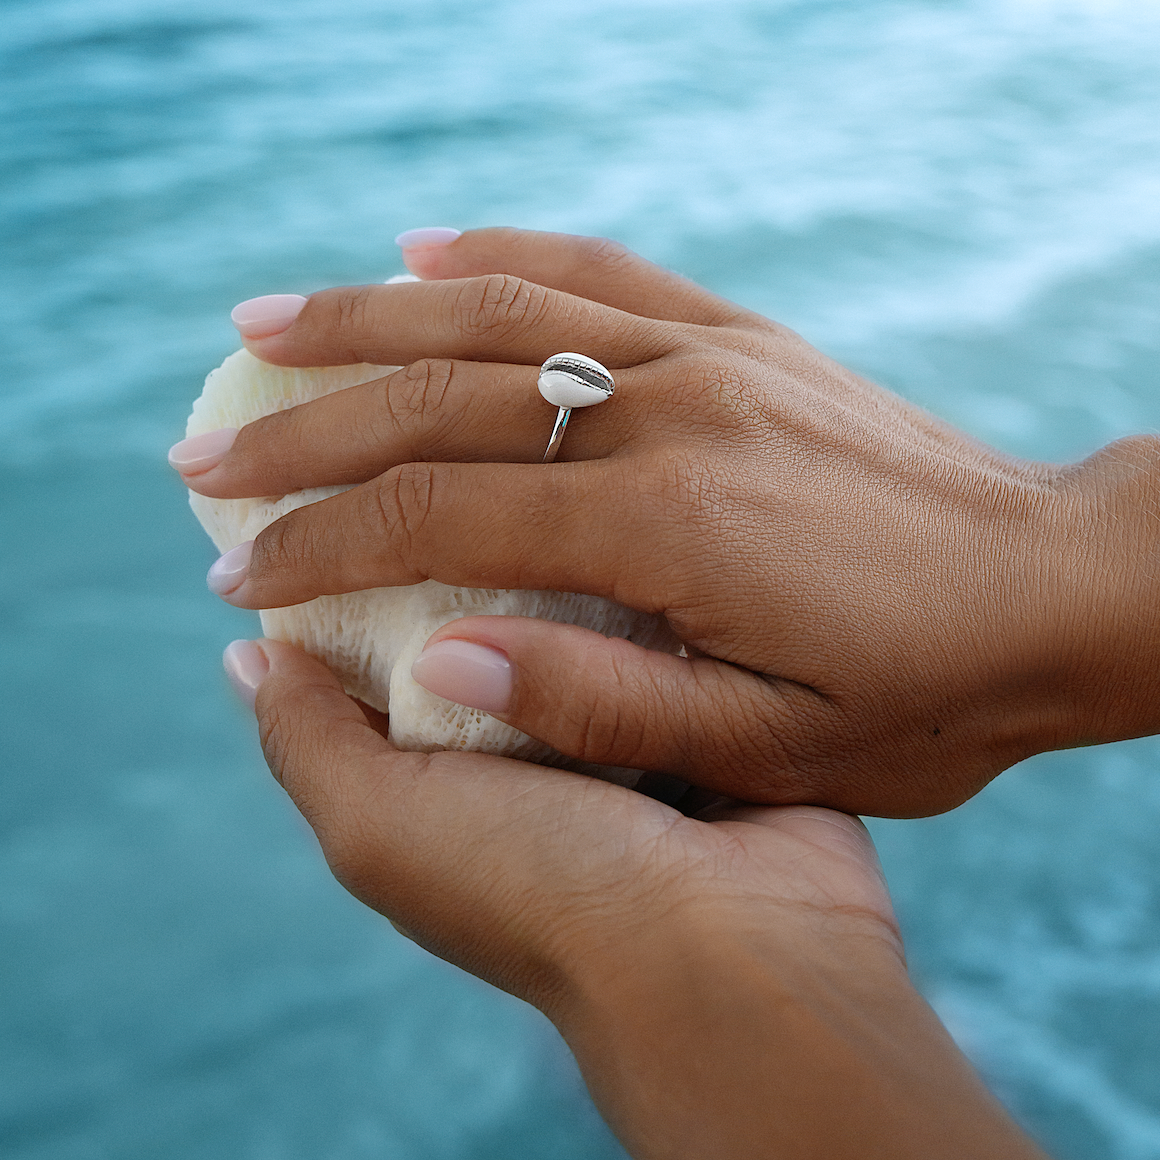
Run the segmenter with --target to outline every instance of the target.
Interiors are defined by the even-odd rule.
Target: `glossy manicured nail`
[[[425,648],[413,662],[411,675],[417,683],[436,695],[459,704],[491,713],[503,713],[509,705],[513,686],[513,668],[506,655],[501,651],[471,642],[457,639],[443,639]]]
[[[239,431],[233,428],[224,428],[187,438],[175,444],[168,452],[168,460],[171,466],[184,475],[196,475],[209,470],[218,465],[230,449]]]
[[[234,593],[246,580],[253,548],[253,540],[243,543],[224,553],[211,567],[207,575],[207,585],[214,594],[224,597]]]
[[[434,248],[444,246],[449,244],[461,236],[461,231],[450,227],[437,226],[412,229],[399,234],[395,239],[395,243],[403,249],[428,248]]]
[[[242,639],[231,642],[223,652],[223,663],[226,674],[238,695],[248,707],[253,708],[258,688],[269,671],[269,661],[265,653],[256,642]]]
[[[247,300],[235,306],[231,312],[231,320],[244,339],[262,339],[281,333],[290,326],[307,302],[305,297],[295,294],[277,294],[263,296]]]

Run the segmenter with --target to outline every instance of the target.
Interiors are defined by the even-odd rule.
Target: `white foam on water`
[[[49,421],[68,439],[68,412],[111,393],[142,391],[149,371],[123,365],[149,321],[87,337],[84,309],[125,279],[170,280],[175,255],[210,255],[209,278],[227,270],[230,248],[278,244],[266,232],[274,220],[289,247],[302,246],[324,218],[339,247],[356,245],[383,218],[383,177],[401,205],[432,189],[483,176],[459,210],[467,225],[488,210],[502,219],[627,235],[663,261],[689,237],[719,238],[727,254],[748,235],[805,239],[784,269],[775,247],[763,271],[748,278],[808,280],[813,253],[833,274],[798,292],[794,322],[828,344],[861,344],[885,334],[1018,324],[1019,311],[1079,272],[1097,270],[1160,242],[1160,9],[1154,4],[683,5],[662,28],[640,18],[648,6],[565,7],[521,25],[523,5],[500,5],[483,42],[492,51],[490,71],[449,85],[456,49],[442,55],[427,77],[395,73],[369,84],[387,29],[320,28],[309,8],[276,33],[259,23],[251,36],[268,45],[265,83],[239,95],[211,119],[215,133],[229,132],[212,150],[196,137],[174,146],[102,155],[65,168],[29,165],[16,196],[63,214],[164,204],[198,183],[219,184],[180,210],[180,226],[145,220],[111,249],[79,234],[66,289],[30,282],[31,297],[9,302],[7,328],[53,343],[55,324],[80,325],[104,372],[95,378],[46,370],[0,408],[0,425],[16,441]],[[207,34],[215,51],[181,59],[157,99],[197,101],[207,78],[228,85],[252,63],[244,31]],[[576,84],[552,76],[543,50],[564,38],[577,52]],[[407,139],[368,154],[360,139],[416,117],[417,148]],[[73,18],[83,30],[141,12],[139,4],[112,4]],[[305,53],[305,32],[347,57],[341,76]],[[290,180],[273,152],[325,151]],[[452,154],[438,146],[458,123],[482,123]],[[91,81],[104,101],[127,89],[116,73]],[[243,199],[267,207],[265,229],[237,216]],[[568,179],[545,181],[554,154],[569,151]],[[723,259],[715,279],[728,286],[737,276]],[[487,43],[497,28],[515,30],[513,42]],[[546,107],[538,119],[526,106],[532,92]],[[580,83],[588,71],[602,76],[598,86]]]

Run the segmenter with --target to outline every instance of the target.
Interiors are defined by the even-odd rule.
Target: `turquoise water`
[[[0,4],[5,294],[0,297],[4,778],[0,851],[0,1152],[19,1160],[294,1160],[619,1157],[551,1028],[534,1012],[415,949],[333,884],[309,836],[265,773],[247,717],[232,701],[218,669],[219,648],[255,625],[207,595],[201,578],[212,554],[162,461],[206,372],[235,346],[227,309],[250,295],[381,279],[401,270],[391,237],[411,225],[504,223],[608,234],[801,331],[819,346],[991,441],[1029,456],[1071,459],[1124,432],[1160,429],[1160,4],[985,2],[468,2],[7,0]],[[944,819],[874,824],[923,988],[1002,1097],[1058,1157],[1160,1158],[1160,745],[1150,740],[1035,759]]]

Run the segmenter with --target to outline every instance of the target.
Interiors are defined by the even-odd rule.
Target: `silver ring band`
[[[548,445],[542,460],[543,463],[551,463],[555,460],[566,430],[572,408],[559,407]]]
[[[585,356],[570,352],[565,352],[552,356],[541,365],[538,381],[539,393],[549,402],[558,407],[557,417],[542,462],[550,463],[555,460],[564,436],[571,412],[574,408],[593,406],[610,398],[615,390],[614,378],[602,364]]]

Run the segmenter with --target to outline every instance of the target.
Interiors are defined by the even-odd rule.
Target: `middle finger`
[[[216,564],[210,573],[210,587],[227,602],[245,608],[280,608],[328,595],[435,580],[455,587],[542,590],[604,596],[642,611],[659,612],[670,599],[663,504],[645,490],[631,461],[539,465],[518,464],[414,463],[404,464],[363,485],[288,512],[258,535],[245,563],[235,555],[224,574]],[[643,544],[648,546],[649,567],[646,578],[635,575]],[[637,503],[621,503],[623,496],[635,497]]]

